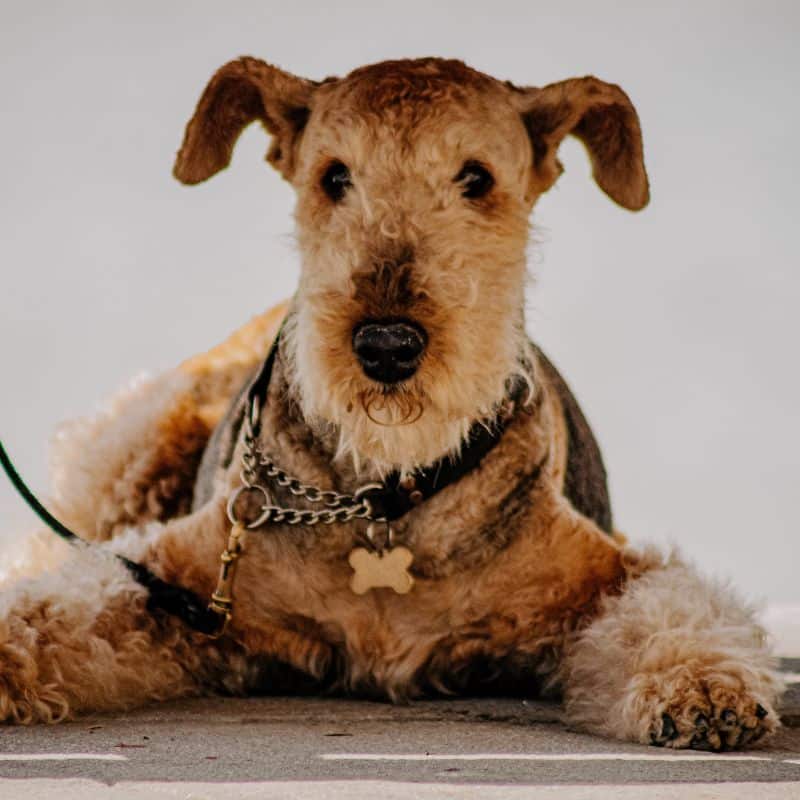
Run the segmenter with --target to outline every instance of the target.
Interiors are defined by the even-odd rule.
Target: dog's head
[[[289,329],[295,387],[307,419],[339,428],[342,450],[384,468],[412,469],[457,449],[474,420],[491,415],[504,397],[509,376],[525,371],[520,359],[524,341],[523,305],[528,218],[536,198],[553,184],[561,171],[556,150],[567,133],[577,136],[587,146],[598,185],[618,204],[636,211],[648,202],[639,119],[624,91],[590,76],[539,87],[520,88],[476,71],[457,61],[430,59],[386,62],[361,68],[341,79],[305,80],[251,57],[225,64],[210,81],[187,128],[174,172],[184,183],[200,183],[228,165],[236,139],[246,125],[259,119],[273,137],[267,158],[298,191],[296,218],[303,267],[295,314]]]

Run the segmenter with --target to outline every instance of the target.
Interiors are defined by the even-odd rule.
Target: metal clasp
[[[222,622],[218,631],[211,635],[211,638],[218,638],[223,635],[231,618],[233,601],[232,593],[237,561],[243,550],[243,541],[246,529],[242,523],[234,523],[231,529],[227,545],[220,556],[220,569],[216,589],[212,594],[208,609],[222,618]]]

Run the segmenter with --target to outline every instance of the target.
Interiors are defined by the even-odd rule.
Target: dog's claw
[[[708,718],[704,713],[699,713],[695,719],[694,723],[698,733],[703,734],[710,729],[710,724]]]
[[[731,728],[735,726],[738,721],[738,716],[734,710],[729,708],[730,709],[726,709],[721,713],[720,718],[722,722],[727,728]]]
[[[670,741],[674,739],[678,736],[678,730],[672,717],[665,712],[662,716],[662,736],[665,740]]]
[[[712,751],[715,749],[709,741],[704,732],[692,738],[689,746],[692,749],[702,751]]]
[[[758,739],[762,733],[758,728],[743,728],[741,730],[736,742],[736,747],[740,748]]]
[[[694,722],[695,728],[695,734],[689,743],[689,747],[696,750],[717,752],[725,748],[725,743],[720,735],[720,733],[714,726],[708,716],[703,713],[696,715]],[[733,719],[737,718],[735,714],[731,709],[727,709],[733,714]],[[728,714],[728,719],[730,719],[730,714]]]
[[[672,717],[666,713],[662,713],[661,717],[662,725],[660,734],[651,734],[651,744],[663,747],[666,742],[674,740],[678,735],[678,730]]]

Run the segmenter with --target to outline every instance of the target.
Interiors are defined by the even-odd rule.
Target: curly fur
[[[757,621],[754,607],[747,606],[729,585],[702,576],[675,553],[664,559],[652,551],[648,570],[630,581],[621,595],[605,598],[597,618],[568,645],[562,669],[567,716],[573,724],[600,734],[647,743],[659,739],[664,713],[675,722],[677,736],[664,744],[673,747],[691,746],[699,714],[705,716],[711,729],[705,737],[714,750],[734,747],[776,729],[776,718],[769,716],[762,725],[755,712],[758,704],[767,710],[784,688],[767,645],[766,633]]]

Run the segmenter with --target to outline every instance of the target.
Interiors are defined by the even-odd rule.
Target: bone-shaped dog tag
[[[407,570],[413,560],[413,554],[405,547],[399,546],[380,552],[374,551],[359,547],[350,552],[348,560],[354,571],[350,584],[352,591],[361,596],[371,589],[385,587],[392,588],[397,594],[407,594],[413,586],[414,580]]]

